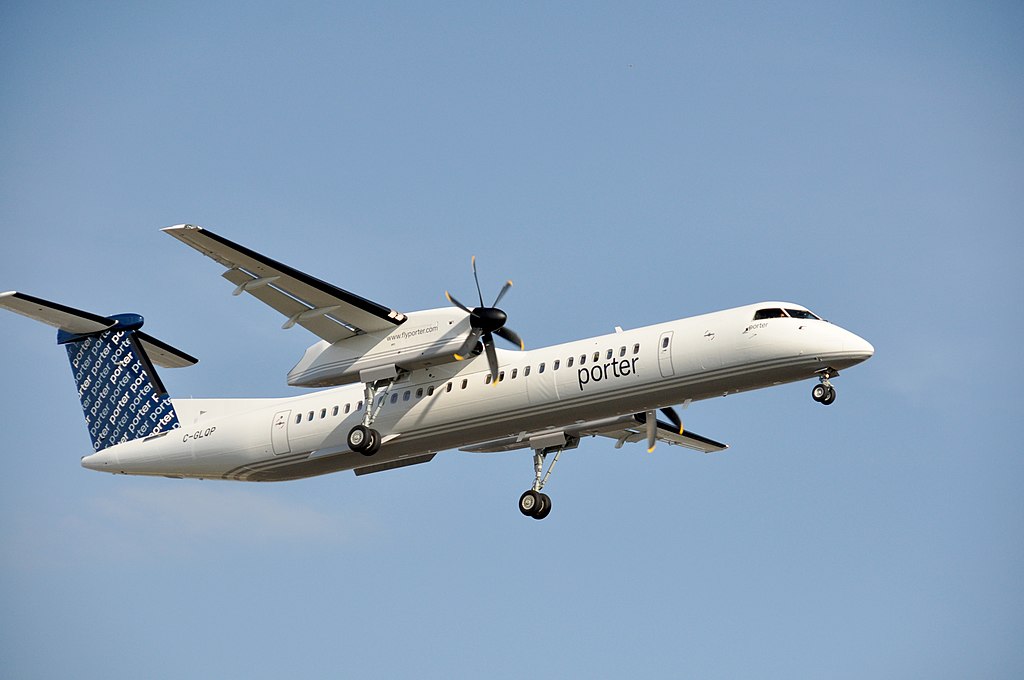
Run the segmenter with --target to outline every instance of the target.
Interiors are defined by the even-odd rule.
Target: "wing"
[[[587,436],[602,436],[617,440],[617,448],[628,442],[646,442],[646,424],[634,414],[615,418],[581,423],[554,433],[549,430],[536,433],[525,433],[481,443],[459,449],[466,452],[483,453],[503,452],[533,447],[531,442],[545,444],[552,434],[564,435],[562,441],[569,443],[563,448],[574,448],[580,438]],[[727,445],[688,431],[681,434],[670,424],[659,421],[656,436],[658,441],[707,453],[717,452],[727,449]]]
[[[223,277],[236,285],[234,295],[247,292],[287,317],[284,328],[300,325],[326,341],[333,343],[356,335],[394,328],[407,320],[403,314],[344,290],[273,260],[200,227],[191,225],[178,225],[162,230],[226,267]]]

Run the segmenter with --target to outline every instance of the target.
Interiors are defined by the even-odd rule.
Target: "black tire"
[[[382,440],[380,433],[374,429],[369,429],[370,442],[368,447],[361,453],[365,456],[372,456],[378,452],[381,446]]]
[[[550,514],[552,505],[550,497],[546,494],[540,493],[542,504],[541,508],[533,516],[536,520],[541,520],[545,518]]]
[[[371,430],[363,425],[357,425],[350,430],[347,437],[347,445],[352,451],[360,453],[365,453],[373,442],[370,434]]]
[[[542,503],[541,496],[539,493],[531,489],[523,493],[519,500],[519,511],[525,516],[534,517],[536,512],[540,509]]]
[[[835,401],[836,397],[836,392],[834,388],[828,387],[827,393],[821,401],[822,404],[826,405],[830,405]]]
[[[828,388],[822,384],[817,384],[812,389],[812,399],[817,402],[822,403],[828,394]]]

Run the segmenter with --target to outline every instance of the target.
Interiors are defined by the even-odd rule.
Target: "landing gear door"
[[[276,413],[273,418],[272,424],[271,441],[274,454],[279,455],[290,453],[290,447],[288,435],[288,430],[291,411],[287,410]]]
[[[672,360],[672,346],[673,331],[666,331],[661,336],[659,340],[658,351],[659,366],[662,377],[670,377],[674,375],[674,370]]]

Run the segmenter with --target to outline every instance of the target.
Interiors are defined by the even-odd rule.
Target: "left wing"
[[[162,230],[229,269],[222,276],[236,285],[234,295],[247,292],[287,317],[284,328],[300,325],[326,341],[333,343],[356,335],[395,328],[406,320],[406,315],[337,287],[271,259],[200,227],[191,225],[176,225]]]
[[[647,438],[645,421],[641,415],[628,415],[609,419],[581,423],[556,432],[564,435],[565,449],[575,448],[580,438],[587,436],[602,436],[617,440],[616,449],[628,442],[644,442]],[[718,452],[727,449],[727,445],[688,431],[680,434],[677,428],[665,422],[657,421],[656,439],[667,444],[679,446],[706,453]],[[481,443],[461,448],[462,451],[477,453],[490,453],[503,452],[533,447],[531,441],[542,441],[554,434],[550,429],[541,432],[520,434]]]

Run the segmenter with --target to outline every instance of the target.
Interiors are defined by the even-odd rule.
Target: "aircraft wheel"
[[[523,493],[519,500],[519,511],[525,516],[533,517],[541,507],[542,501],[540,493],[532,489]]]
[[[371,456],[378,452],[381,446],[382,441],[380,433],[376,430],[371,428],[369,429],[370,441],[366,450],[362,451],[364,456]]]
[[[835,401],[836,397],[836,392],[834,388],[828,387],[826,395],[820,400],[822,404],[826,405],[830,405]]]
[[[552,505],[550,497],[546,494],[541,493],[540,496],[542,501],[542,505],[538,511],[532,516],[536,519],[539,520],[546,518],[550,513]]]
[[[829,390],[826,386],[822,384],[817,384],[812,389],[812,399],[817,402],[822,403],[828,394]]]
[[[347,439],[347,444],[350,449],[355,452],[364,453],[369,449],[372,443],[371,430],[363,425],[357,425],[350,430]]]

